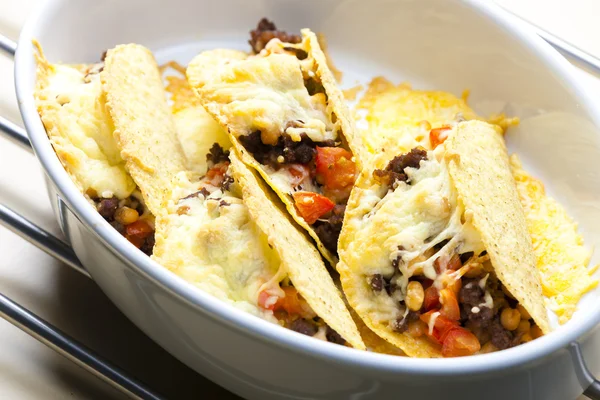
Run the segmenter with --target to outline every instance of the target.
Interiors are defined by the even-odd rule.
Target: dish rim
[[[517,347],[493,353],[460,358],[420,359],[365,352],[313,339],[253,316],[203,292],[157,263],[138,250],[107,223],[90,205],[81,194],[69,177],[52,148],[38,114],[33,98],[35,62],[33,55],[32,39],[39,37],[37,27],[53,14],[53,10],[69,0],[49,0],[41,4],[27,20],[20,35],[15,60],[15,87],[21,114],[35,153],[45,172],[69,209],[93,234],[105,246],[126,264],[129,269],[147,279],[219,324],[266,343],[307,356],[351,368],[367,369],[371,372],[381,372],[399,374],[454,376],[468,374],[480,374],[495,370],[520,366],[555,352],[589,331],[600,322],[600,307],[590,312],[589,318],[572,321],[543,337]],[[572,92],[579,101],[581,107],[596,126],[600,126],[600,109],[572,72],[574,67],[548,44],[506,11],[494,4],[475,0],[462,1],[483,17],[494,23],[506,33],[522,43],[555,75],[560,78],[566,89]]]

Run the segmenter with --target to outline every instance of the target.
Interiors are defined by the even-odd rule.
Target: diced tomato
[[[139,219],[131,224],[125,226],[125,237],[133,244],[138,248],[139,248],[143,245],[146,238],[153,232],[153,228],[144,220]]]
[[[206,176],[207,180],[214,186],[220,186],[224,179],[224,176],[228,169],[229,163],[227,162],[222,162],[217,164],[213,167],[207,171]]]
[[[440,311],[441,315],[451,320],[456,321],[460,320],[460,311],[457,299],[455,294],[453,290],[449,288],[445,288],[440,291],[440,299],[441,307]]]
[[[433,309],[438,308],[440,304],[438,291],[434,286],[430,286],[425,290],[425,294],[423,304],[424,310],[429,311]]]
[[[449,133],[449,130],[452,128],[449,126],[444,126],[436,128],[430,130],[429,136],[430,142],[432,149],[434,149],[439,145],[443,143],[447,138]]]
[[[311,225],[324,214],[332,210],[336,205],[328,198],[319,194],[310,192],[296,192],[292,194],[296,206],[300,214],[309,225]]]
[[[442,355],[445,357],[451,357],[468,356],[473,354],[480,350],[481,346],[480,342],[474,334],[463,328],[457,327],[450,330],[445,336],[442,346]]]
[[[280,288],[284,291],[284,297],[280,297],[278,301],[274,305],[272,309],[274,311],[278,311],[282,310],[291,315],[299,315],[304,318],[314,318],[316,315],[309,305],[302,297],[295,288],[290,286]]]
[[[355,163],[352,160],[352,154],[348,151],[342,148],[332,147],[317,147],[316,164],[317,180],[329,189],[341,189],[351,187],[355,181],[357,172]]]
[[[309,177],[310,173],[308,167],[301,164],[291,164],[287,167],[290,174],[291,174],[293,179],[291,183],[293,188],[302,183],[305,179]]]
[[[427,330],[427,335],[440,344],[442,344],[448,333],[453,329],[458,327],[458,323],[454,321],[448,319],[442,315],[438,315],[435,319],[433,330],[431,336]],[[429,326],[430,321],[436,311],[433,310],[419,316],[421,317],[419,318]]]

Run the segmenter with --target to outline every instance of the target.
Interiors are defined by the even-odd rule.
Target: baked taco
[[[421,148],[401,149],[394,158],[381,153],[361,172],[349,201],[339,244],[340,261],[338,268],[343,288],[350,304],[372,330],[413,357],[462,356],[515,346],[550,330],[534,254],[500,129],[481,120],[457,123],[447,134],[447,140],[429,152]]]
[[[176,125],[169,110],[159,71],[151,52],[139,45],[124,45],[108,51],[101,77],[118,144],[127,169],[140,188],[150,208],[156,216],[156,240],[153,259],[212,295],[269,321],[280,324],[304,334],[341,344],[348,344],[359,349],[365,348],[355,325],[318,252],[267,196],[252,173],[218,144],[213,145],[207,157],[208,170],[202,177],[186,168],[186,159],[177,135]],[[205,130],[205,134],[215,134],[215,143],[219,134],[213,130]]]
[[[361,161],[361,138],[356,135],[353,121],[314,33],[304,28],[299,43],[282,42],[278,37],[260,45],[258,54],[245,57],[231,58],[221,50],[206,51],[194,58],[187,69],[188,80],[205,108],[228,131],[233,147],[243,162],[255,169],[278,195],[295,221],[309,233],[326,259],[334,265],[337,260],[337,243],[345,207]]]
[[[36,51],[35,56],[37,62],[35,100],[38,112],[46,130],[50,141],[59,159],[72,180],[84,196],[96,209],[104,219],[144,253],[151,254],[154,243],[153,228],[154,218],[145,205],[142,196],[133,180],[125,168],[125,164],[113,135],[113,129],[102,92],[100,77],[103,63],[72,65],[52,64],[44,57],[41,47],[35,41]]]

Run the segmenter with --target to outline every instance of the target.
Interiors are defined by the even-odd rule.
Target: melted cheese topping
[[[53,65],[48,67],[47,84],[36,93],[38,109],[54,148],[66,169],[78,185],[83,193],[105,197],[115,196],[122,199],[128,197],[137,186],[127,173],[113,134],[113,130],[101,91],[101,83],[98,74],[91,74],[86,77],[84,72],[77,68],[65,65]]]
[[[266,236],[252,221],[248,211],[236,189],[224,193],[220,190],[215,190],[205,199],[203,195],[184,199],[188,195],[199,190],[201,185],[190,182],[186,174],[182,173],[178,175],[177,187],[172,196],[176,200],[169,203],[166,215],[162,217],[169,221],[162,226],[168,226],[158,259],[180,276],[211,295],[231,303],[235,306],[272,322],[277,322],[271,311],[258,307],[258,294],[264,289],[279,290],[279,281],[286,275],[280,269],[281,262],[276,252],[269,247]]]
[[[543,184],[538,180],[530,176],[524,171],[518,158],[514,154],[510,160],[513,174],[515,178],[520,199],[525,211],[527,226],[532,239],[536,261],[536,266],[541,275],[543,294],[548,297],[548,305],[558,316],[559,322],[563,324],[569,320],[577,308],[577,304],[583,295],[598,285],[598,281],[590,276],[598,267],[587,268],[591,255],[591,251],[585,247],[582,236],[577,232],[577,225],[567,214],[563,207],[550,197],[546,196]]]
[[[372,308],[377,311],[380,322],[401,316],[402,311],[398,307],[398,302],[404,299],[409,278],[415,275],[423,275],[432,280],[439,289],[446,286],[447,274],[437,274],[433,264],[438,257],[449,259],[453,254],[471,252],[478,254],[484,250],[480,237],[468,218],[464,214],[464,208],[457,198],[456,190],[453,186],[444,162],[438,162],[435,158],[434,152],[429,152],[427,161],[422,161],[419,169],[410,168],[404,169],[411,183],[400,182],[395,189],[382,193],[382,187],[375,184],[365,198],[367,203],[374,203],[371,212],[367,213],[359,223],[357,230],[361,232],[349,246],[348,252],[354,260],[351,265],[360,266],[361,272],[364,276],[369,277],[375,274],[381,274],[386,277],[394,277],[393,283],[397,284],[400,290],[395,291],[393,298],[382,292],[376,299],[377,304]],[[399,274],[395,275],[396,269],[391,263],[399,257]],[[442,248],[436,251],[433,246],[448,240]]]
[[[187,161],[188,168],[193,171],[202,174],[206,173],[207,169],[207,161],[206,156],[214,143],[218,143],[225,150],[229,150],[231,143],[226,131],[206,111],[201,105],[196,105],[191,107],[182,109],[174,113],[174,118],[177,129],[177,134]]]
[[[303,80],[310,75],[311,59],[300,60],[288,54],[279,54],[276,45],[278,41],[272,40],[269,44],[269,48],[258,55],[244,60],[231,60],[221,65],[218,71],[199,83],[208,102],[224,103],[222,113],[230,116],[229,129],[239,135],[247,135],[255,131],[261,131],[263,143],[274,145],[283,133],[287,133],[294,141],[300,141],[300,134],[304,133],[314,141],[336,140],[337,135],[328,115],[325,95],[320,93],[310,96]],[[203,56],[210,57],[210,51]]]

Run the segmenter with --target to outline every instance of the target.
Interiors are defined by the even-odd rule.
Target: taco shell
[[[371,330],[412,357],[441,357],[441,347],[423,336],[417,337],[394,331],[388,322],[399,317],[396,303],[391,297],[374,294],[367,278],[381,265],[389,265],[389,252],[397,247],[398,241],[418,237],[427,242],[428,231],[424,227],[436,227],[437,231],[449,232],[447,239],[462,237],[464,250],[479,253],[486,249],[498,278],[529,313],[544,333],[550,330],[530,238],[509,166],[505,147],[500,130],[496,127],[481,121],[469,121],[457,124],[451,132],[438,161],[420,169],[418,173],[430,174],[407,189],[399,188],[389,193],[378,184],[373,176],[373,169],[384,167],[392,156],[380,153],[361,173],[349,201],[339,245],[340,262],[338,268],[343,289],[351,305]],[[440,209],[433,208],[438,192],[448,199],[448,204]],[[430,259],[423,263],[424,270],[432,264]],[[411,149],[398,149],[397,155]]]
[[[293,187],[255,159],[240,142],[239,137],[255,131],[267,132],[272,137],[284,132],[290,121],[311,121],[320,126],[324,122],[318,118],[332,118],[334,129],[340,133],[339,140],[351,150],[358,166],[362,158],[362,139],[357,135],[353,120],[332,74],[328,68],[325,56],[319,46],[316,34],[305,28],[302,32],[303,42],[297,45],[280,43],[281,49],[293,47],[306,53],[307,57],[301,61],[294,56],[275,52],[244,58],[234,53],[235,57],[227,59],[228,54],[222,49],[202,53],[192,60],[187,71],[188,80],[206,109],[228,132],[234,149],[243,162],[257,171],[282,200],[293,219],[315,240],[321,253],[334,266],[338,257],[325,247],[315,232],[298,213],[291,195]],[[314,100],[307,91],[300,62],[309,66],[324,88],[327,100],[326,116],[315,116]],[[318,136],[319,140],[333,139],[325,136]]]

